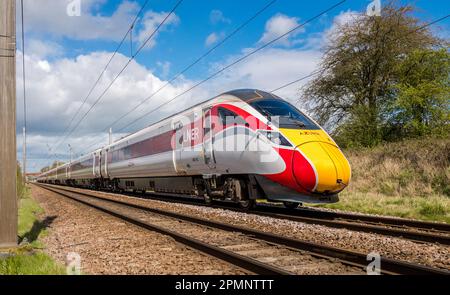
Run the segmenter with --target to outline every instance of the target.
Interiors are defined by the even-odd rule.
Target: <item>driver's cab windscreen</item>
[[[261,99],[259,100],[255,100],[249,104],[260,112],[264,116],[270,120],[273,124],[278,124],[280,128],[303,129],[312,130],[316,130],[321,128],[308,118],[300,111],[296,108],[290,104],[282,100],[276,99]]]

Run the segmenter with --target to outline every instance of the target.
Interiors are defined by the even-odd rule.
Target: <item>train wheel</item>
[[[296,209],[300,204],[301,203],[290,202],[287,201],[283,202],[284,206],[289,209]]]
[[[248,210],[252,209],[255,205],[255,200],[249,199],[245,200],[242,200],[238,202],[240,208],[244,210]]]

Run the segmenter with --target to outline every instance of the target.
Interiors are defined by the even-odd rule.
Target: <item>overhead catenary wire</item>
[[[149,96],[144,99],[138,104],[130,110],[116,120],[103,130],[104,131],[113,126],[119,122],[138,108],[153,97],[162,90],[176,80],[210,54],[216,49],[221,46],[225,43],[232,37],[246,26],[258,16],[266,10],[278,0],[272,0],[259,10],[250,18],[243,23],[238,27],[219,42],[213,47],[199,57],[193,62],[179,72],[177,74]]]
[[[74,114],[69,122],[69,123],[65,128],[62,134],[64,135],[68,131],[74,120],[77,116],[98,84],[110,65],[112,61],[117,54],[120,49],[125,41],[127,37],[132,31],[140,15],[148,4],[149,0],[146,0],[135,17],[133,21],[119,43],[114,52],[110,57],[107,63],[103,69],[95,82],[88,92],[88,93],[84,99],[83,99],[82,103]]]
[[[276,92],[287,87],[288,87],[301,81],[321,73],[321,70],[316,70],[308,74],[297,79],[282,85],[270,91],[271,93]],[[402,39],[410,34],[411,34],[424,29],[432,25],[442,21],[450,17],[450,14],[447,14],[447,15],[425,24],[415,29],[401,37]]]
[[[118,130],[119,132],[133,125],[141,119],[158,110],[162,107],[170,103],[185,94],[191,91],[201,85],[217,76],[226,70],[239,63],[246,59],[290,34],[295,31],[303,27],[307,24],[311,22],[337,7],[343,4],[347,0],[342,0],[316,15],[310,18],[279,36],[266,43],[259,47],[253,50],[224,67],[214,73],[203,80],[195,84],[186,90],[167,101],[155,108],[134,120],[130,123],[126,125]]]
[[[295,80],[282,85],[270,91],[271,93],[275,92],[292,85],[297,83],[301,81],[316,75],[321,72],[318,70],[316,70],[310,73],[305,76],[302,76],[302,77]]]
[[[123,127],[118,130],[119,133],[132,125],[144,117],[145,117],[161,108],[171,102],[183,95],[191,91],[197,87],[212,79],[221,73],[249,57],[267,47],[285,37],[309,23],[344,3],[347,0],[343,0],[331,6],[327,9],[314,16],[288,31],[257,48],[251,51],[242,57],[229,64],[218,71],[179,94],[162,104],[157,107],[134,120],[130,123]],[[94,146],[97,143],[94,143],[89,146],[90,147]],[[87,148],[84,149],[87,150]]]
[[[272,0],[265,4],[264,6],[248,19],[240,25],[229,34],[225,37],[213,47],[204,53],[196,59],[190,64],[182,70],[175,75],[168,81],[149,96],[143,100],[132,109],[117,119],[112,123],[107,125],[103,131],[104,132],[116,124],[140,106],[149,100],[166,87],[176,80],[193,67],[209,55],[215,50],[224,44],[245,27],[265,11],[278,0]],[[95,146],[98,142],[94,142],[84,149],[86,149]]]
[[[121,70],[115,77],[112,81],[102,93],[95,101],[88,110],[81,118],[77,123],[74,128],[71,129],[69,133],[62,137],[63,139],[56,146],[53,150],[55,150],[62,144],[66,141],[66,140],[76,129],[98,103],[111,87],[114,83],[125,70],[129,65],[148,43],[160,29],[164,23],[165,23],[178,7],[184,0],[179,0],[176,4],[172,9],[154,30],[138,49],[129,59],[127,63],[123,66]],[[140,14],[143,10],[145,6],[149,1],[147,0],[141,8],[139,12],[136,16],[128,31],[124,36],[121,42],[111,57],[107,65],[103,71],[90,91],[84,102],[85,102],[90,95],[111,62],[112,58],[116,55],[121,46],[125,41],[127,36],[130,31],[134,26]],[[79,110],[82,108],[80,106]],[[69,129],[67,129],[64,133]]]
[[[100,101],[115,82],[130,64],[154,36],[169,18],[175,11],[178,7],[184,0],[178,0],[176,4],[172,9],[153,31],[150,35],[137,50],[134,55],[130,57],[128,61],[122,68],[109,84],[105,90],[101,94],[94,102],[85,114],[81,118],[77,123],[65,137],[62,142],[63,144],[67,138],[73,133],[92,110]]]
[[[296,79],[292,81],[282,85],[270,91],[271,92],[275,92],[287,87],[318,74],[319,72],[320,74],[320,70],[316,70],[306,75]],[[403,37],[420,30],[424,29],[449,17],[450,17],[450,14],[449,14],[424,25],[416,29],[415,29],[404,36]],[[99,143],[95,142],[97,143],[92,144],[87,148],[83,149],[86,150],[94,145]],[[162,106],[163,105],[159,106],[162,107]]]
[[[110,65],[112,61],[117,54],[120,49],[125,41],[127,37],[133,29],[136,22],[150,0],[146,0],[136,15],[129,27],[127,31],[124,35],[116,48],[114,52],[110,57],[107,63],[103,69],[95,82],[83,100],[82,103],[74,114],[62,133],[62,137],[64,140],[58,140],[54,146],[53,144],[53,148],[57,148],[63,143],[66,137],[65,136],[66,132],[68,131],[74,120],[77,116],[98,84]],[[51,154],[49,154],[47,160],[51,158]]]

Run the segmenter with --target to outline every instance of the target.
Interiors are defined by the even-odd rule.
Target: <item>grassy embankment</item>
[[[30,197],[30,191],[25,188],[17,191],[22,194],[19,203],[19,240],[26,239],[27,242],[21,244],[18,248],[11,251],[13,255],[6,258],[0,258],[0,275],[9,274],[61,274],[65,273],[64,267],[58,264],[50,257],[42,251],[43,245],[39,238],[43,237],[46,233],[46,227],[50,221],[48,220],[41,221],[38,217],[44,211],[35,200]]]
[[[429,138],[420,140],[410,140],[382,145],[371,149],[352,149],[343,151],[352,165],[352,180],[350,186],[340,194],[340,203],[326,205],[324,207],[360,212],[388,215],[426,220],[442,221],[450,223],[450,139],[443,139]]]

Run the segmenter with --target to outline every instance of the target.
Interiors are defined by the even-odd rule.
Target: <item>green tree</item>
[[[417,50],[409,54],[405,60],[398,65],[399,78],[397,83],[392,87],[397,97],[392,106],[393,119],[388,123],[387,130],[388,135],[394,134],[405,137],[414,137],[432,134],[437,134],[444,135],[448,134],[450,118],[450,82],[449,78],[450,70],[450,54],[446,49],[439,50]],[[393,133],[392,130],[399,130]]]
[[[411,5],[400,6],[394,1],[384,5],[380,16],[355,15],[351,20],[343,24],[336,24],[336,28],[324,49],[324,56],[320,67],[318,76],[308,83],[302,90],[301,97],[305,98],[304,104],[318,121],[331,131],[339,142],[344,145],[374,146],[383,140],[384,133],[383,129],[387,120],[391,120],[392,105],[396,98],[397,91],[391,86],[398,81],[399,69],[397,65],[411,54],[417,50],[425,50],[439,45],[440,41],[431,34],[427,27],[422,29],[423,24],[410,14],[415,10]]]

